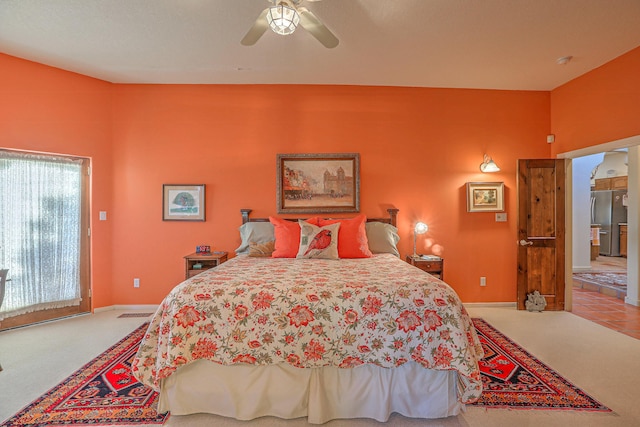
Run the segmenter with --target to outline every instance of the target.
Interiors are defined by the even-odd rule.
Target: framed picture
[[[320,213],[359,212],[360,206],[359,153],[340,153],[336,154],[277,154],[277,213]]]
[[[467,182],[467,212],[497,212],[504,211],[504,182]]]
[[[180,184],[163,184],[163,221],[205,221],[205,184],[194,185]]]

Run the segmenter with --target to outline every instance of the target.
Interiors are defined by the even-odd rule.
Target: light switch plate
[[[105,211],[100,211],[99,214],[99,220],[103,221],[107,220],[107,212]]]
[[[498,222],[506,222],[507,220],[507,213],[505,212],[501,213],[496,213],[495,216],[495,221]]]

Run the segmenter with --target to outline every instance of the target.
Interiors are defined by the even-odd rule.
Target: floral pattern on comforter
[[[241,363],[259,365],[286,363],[303,368],[330,366],[349,368],[369,363],[390,369],[412,360],[429,369],[456,370],[459,374],[459,396],[462,403],[471,403],[480,397],[482,386],[478,363],[484,354],[470,318],[455,292],[445,283],[389,254],[380,254],[371,258],[331,260],[313,259],[280,259],[240,256],[178,284],[163,301],[154,316],[132,365],[134,375],[143,383],[158,390],[161,380],[168,377],[179,367],[197,359],[206,359],[226,366]]]

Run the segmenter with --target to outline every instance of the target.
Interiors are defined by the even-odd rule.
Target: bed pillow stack
[[[349,219],[333,219],[329,220],[316,217],[310,218],[305,221],[297,222],[269,216],[269,221],[257,222],[248,222],[239,227],[241,243],[236,250],[236,255],[247,254],[251,256],[285,258],[295,258],[299,254],[301,243],[301,225],[309,224],[318,227],[324,227],[334,224],[339,224],[337,235],[337,253],[339,258],[363,258],[370,257],[374,254],[389,253],[400,256],[397,246],[400,238],[396,227],[386,223],[374,221],[366,222],[366,215],[360,215]]]

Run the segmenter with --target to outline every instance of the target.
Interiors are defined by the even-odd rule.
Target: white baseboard
[[[577,266],[573,266],[572,269],[573,272],[586,272],[591,271],[591,266],[587,266],[581,267]]]
[[[159,305],[111,305],[113,306],[100,307],[93,310],[94,313],[117,310],[138,311],[142,310],[146,311],[150,311],[155,313]]]
[[[625,303],[636,306],[640,306],[640,300],[633,300],[628,297],[625,297],[624,302],[625,300]]]
[[[478,308],[517,308],[517,302],[483,302],[481,303],[463,303],[463,305],[467,307]]]

